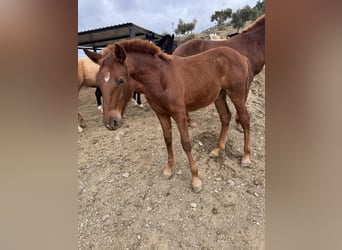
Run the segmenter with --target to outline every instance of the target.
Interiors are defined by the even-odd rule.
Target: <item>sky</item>
[[[195,19],[198,20],[194,30],[195,34],[217,24],[210,21],[210,17],[214,12],[230,8],[234,11],[247,5],[254,7],[258,0],[95,0],[78,0],[78,32],[111,26],[130,22],[159,34],[166,33],[172,34],[180,19],[187,23],[191,22]]]

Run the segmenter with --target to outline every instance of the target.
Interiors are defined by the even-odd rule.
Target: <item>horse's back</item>
[[[232,90],[239,87],[238,85],[245,86],[248,75],[248,69],[247,58],[243,56],[235,50],[231,48],[222,46],[217,48],[211,49],[195,55],[187,57],[174,56],[173,61],[182,78],[181,80],[175,79],[173,82],[184,84],[185,97],[188,111],[192,111],[212,103],[217,97],[221,89]]]
[[[254,38],[256,31],[252,34],[245,32],[247,33],[240,33],[230,39],[219,41],[208,40],[198,39],[193,39],[186,42],[181,45],[174,51],[173,55],[182,56],[186,57],[200,53],[210,49],[216,48],[220,46],[224,46],[229,47],[234,49],[244,56],[245,56],[250,60],[253,74],[254,75],[258,74],[262,69],[265,63],[264,48],[264,33],[261,32],[260,38]]]
[[[249,68],[248,59],[244,56],[234,49],[226,46],[222,46],[210,49],[202,53],[213,54],[214,60],[216,61],[216,65],[214,65],[214,68],[217,68],[221,71],[217,73],[225,78],[223,79],[228,79],[226,84],[231,86],[233,83],[240,84],[241,82],[245,82],[248,76]],[[226,83],[221,83],[224,84]]]
[[[98,65],[90,60],[89,58],[78,58],[78,78],[79,84],[82,84],[86,86],[92,87],[96,87],[98,86],[96,82],[96,75],[99,69],[99,65]]]
[[[190,56],[201,52],[204,51],[203,44],[203,40],[199,39],[192,39],[178,46],[172,54],[173,55],[184,57]]]

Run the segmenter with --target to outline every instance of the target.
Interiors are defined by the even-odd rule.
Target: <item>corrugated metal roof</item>
[[[146,39],[146,34],[154,34],[153,42],[160,39],[162,36],[149,30],[136,25],[132,23],[125,23],[117,25],[111,26],[96,29],[78,32],[78,48],[87,48],[100,49],[105,47],[109,44],[111,44],[120,40],[133,38],[137,38]]]

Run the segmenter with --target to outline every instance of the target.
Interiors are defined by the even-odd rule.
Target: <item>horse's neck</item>
[[[258,74],[262,69],[265,63],[265,35],[264,28],[260,27],[259,26],[258,30],[254,30],[248,31],[232,38],[232,39],[227,40],[231,43],[231,47],[235,49],[245,56],[250,60],[251,65],[254,75]]]
[[[160,74],[160,70],[159,66],[158,59],[152,56],[148,55],[144,55],[132,53],[133,54],[128,54],[127,59],[127,66],[129,75],[132,80],[130,82],[133,89],[145,95],[148,89],[150,89],[150,85],[155,85],[153,79],[158,79],[155,74]]]

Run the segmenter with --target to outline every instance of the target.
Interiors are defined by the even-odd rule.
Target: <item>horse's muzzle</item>
[[[110,123],[105,123],[105,127],[110,130],[115,130],[121,127],[122,123],[121,120],[113,118],[108,122]]]

